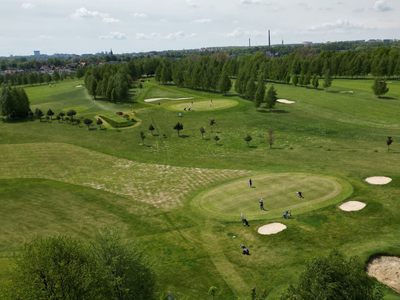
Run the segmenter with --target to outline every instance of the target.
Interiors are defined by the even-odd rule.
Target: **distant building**
[[[40,56],[40,51],[34,51],[34,56]]]
[[[302,44],[305,46],[312,46],[313,44],[313,42],[308,41],[304,41]]]

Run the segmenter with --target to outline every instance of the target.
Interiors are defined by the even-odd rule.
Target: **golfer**
[[[263,199],[262,199],[259,201],[260,205],[260,209],[263,210],[264,210],[263,203]]]

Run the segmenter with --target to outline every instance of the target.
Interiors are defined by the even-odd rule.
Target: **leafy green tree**
[[[61,112],[60,111],[59,115],[64,122],[64,119],[65,113]]]
[[[230,90],[232,86],[232,83],[227,73],[223,73],[221,77],[220,78],[219,82],[218,87],[219,92],[223,93],[226,95]]]
[[[255,83],[255,79],[256,78],[252,77],[248,80],[246,87],[246,98],[250,100],[254,100],[254,98],[256,91],[257,88]]]
[[[293,84],[296,86],[297,86],[298,82],[298,78],[297,74],[295,74],[292,79]]]
[[[308,261],[305,269],[299,277],[299,284],[296,286],[290,285],[287,291],[281,295],[281,300],[307,299],[324,299],[328,300],[345,299],[376,300],[383,299],[383,292],[381,287],[377,281],[365,274],[363,265],[359,261],[357,257],[353,256],[347,261],[342,254],[336,250],[333,250],[328,257],[317,256]]]
[[[312,80],[312,84],[315,89],[317,89],[319,85],[319,82],[318,77],[315,73]]]
[[[174,126],[174,128],[172,129],[177,130],[178,134],[179,137],[180,135],[180,131],[183,130],[183,124],[179,122]]]
[[[285,83],[290,84],[291,78],[290,74],[288,73],[287,72],[285,79]]]
[[[215,136],[214,139],[216,143],[217,144],[220,139],[218,136]]]
[[[302,85],[308,86],[309,84],[310,86],[311,80],[311,75],[312,74],[308,73],[304,76],[304,79]]]
[[[89,248],[83,243],[70,238],[61,236],[42,239],[38,237],[34,238],[31,242],[24,245],[23,249],[14,255],[15,267],[11,272],[10,280],[5,287],[5,299],[24,299],[28,300],[45,299],[107,299],[105,290],[106,282],[97,262],[91,254]]]
[[[52,80],[52,79],[49,73],[45,73],[44,76],[44,80],[47,84],[51,82]]]
[[[112,89],[111,94],[111,101],[115,103],[116,104],[118,100],[117,93],[115,89]]]
[[[330,70],[328,69],[325,74],[324,79],[323,88],[324,86],[326,92],[329,87],[330,87],[332,83],[332,79],[330,74]]]
[[[276,89],[275,91],[273,84],[268,90],[266,97],[265,103],[266,101],[267,106],[270,110],[271,111],[275,106],[277,99],[277,94]]]
[[[45,119],[46,119],[49,124],[50,117],[46,115]]]
[[[75,110],[71,109],[67,112],[67,116],[69,116],[71,121],[72,124],[74,121],[74,117],[77,113]]]
[[[56,119],[60,124],[60,119],[61,119],[60,115],[58,115],[57,114]]]
[[[56,80],[56,82],[60,80],[60,75],[58,71],[56,69],[53,73],[53,78],[55,82]]]
[[[153,132],[155,129],[153,125],[151,124],[149,125],[149,129],[151,132],[152,136],[154,136]]]
[[[302,87],[304,85],[305,77],[305,75],[303,74],[301,74],[299,79],[299,83]]]
[[[144,140],[146,137],[143,131],[141,131],[140,134],[140,136],[142,140],[142,144],[144,145]]]
[[[249,143],[252,139],[251,135],[249,134],[248,133],[244,139],[246,142],[248,147],[249,147]]]
[[[103,120],[102,122],[101,118],[98,118],[96,122],[97,126],[98,124],[99,126],[100,131],[102,129],[101,126],[103,124]]]
[[[204,134],[206,131],[204,127],[202,127],[204,126],[200,127],[200,131],[202,135],[202,140],[204,135]]]
[[[87,117],[84,121],[84,124],[87,125],[87,130],[90,130],[90,126],[93,122],[94,121],[88,118]]]
[[[28,97],[24,89],[16,88],[12,88],[4,86],[1,92],[0,97],[0,103],[1,113],[8,118],[26,118],[30,110],[29,101]]]
[[[388,89],[387,86],[385,78],[382,79],[381,77],[376,77],[372,86],[372,91],[373,89],[374,94],[380,98],[380,96],[385,94],[389,91],[389,87]]]
[[[45,115],[44,114],[39,108],[36,108],[35,113],[35,115],[38,119],[39,117],[40,122],[42,122],[41,118]]]
[[[53,117],[54,113],[51,109],[49,109],[46,114],[46,115],[50,117],[52,121],[52,115]]]
[[[156,288],[157,286],[156,275],[153,269],[153,265],[147,260],[143,250],[140,248],[138,243],[132,240],[122,239],[118,231],[112,231],[108,228],[104,228],[95,236],[94,240],[91,244],[91,248],[95,258],[101,265],[109,287],[111,288],[111,293],[109,299],[124,300],[154,300],[160,298],[156,298]]]
[[[261,75],[258,81],[257,88],[255,95],[254,102],[256,109],[258,109],[264,101],[265,95],[265,89],[266,89],[264,81],[264,77]]]

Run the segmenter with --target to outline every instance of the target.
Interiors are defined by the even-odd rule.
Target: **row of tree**
[[[29,73],[11,74],[0,75],[0,85],[3,83],[10,86],[25,85],[30,85],[54,82],[62,81],[68,78],[74,79],[74,73],[72,72],[68,74],[67,72],[58,72],[57,70],[53,72],[53,76],[48,73],[34,72]]]

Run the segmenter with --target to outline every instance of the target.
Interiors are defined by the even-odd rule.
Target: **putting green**
[[[235,100],[219,99],[213,99],[212,103],[208,100],[200,100],[193,101],[193,105],[191,103],[191,101],[179,102],[172,101],[167,105],[165,107],[170,110],[179,111],[184,112],[184,108],[188,109],[187,110],[186,113],[191,113],[188,111],[190,104],[192,106],[191,110],[194,111],[211,111],[225,109],[233,107],[239,104],[239,102]]]
[[[286,173],[282,174],[270,174],[252,178],[253,182],[253,187],[249,188],[248,178],[233,181],[202,193],[194,199],[193,204],[208,215],[216,215],[220,218],[228,220],[241,218],[240,217],[242,211],[246,218],[257,219],[267,219],[279,217],[287,210],[291,210],[294,215],[304,212],[316,209],[339,202],[350,196],[353,190],[351,184],[343,180],[338,178],[299,173]],[[262,197],[265,210],[261,210],[259,206],[259,201]],[[303,193],[304,199],[300,199],[296,193],[298,190]]]

